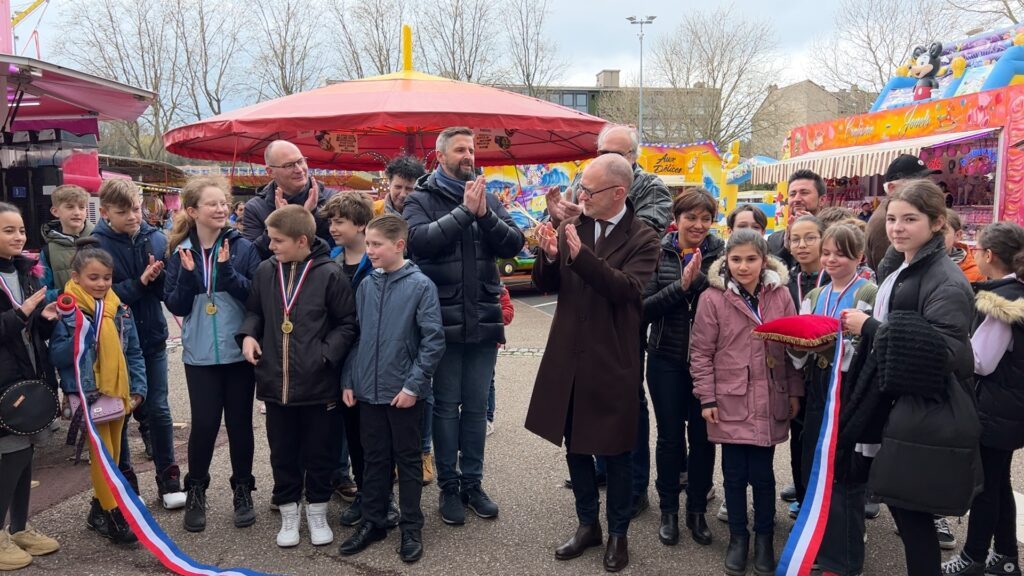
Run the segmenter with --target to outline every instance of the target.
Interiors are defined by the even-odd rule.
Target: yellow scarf
[[[103,300],[103,316],[96,331],[97,352],[94,367],[97,390],[104,395],[115,397],[128,401],[130,388],[126,360],[122,349],[120,336],[114,320],[121,302],[113,290],[108,290]],[[65,287],[65,292],[75,297],[78,307],[92,322],[97,300],[74,280],[69,280]]]

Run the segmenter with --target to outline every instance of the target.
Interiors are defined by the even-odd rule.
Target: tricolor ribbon
[[[797,520],[791,532],[776,569],[776,576],[805,576],[809,574],[818,552],[826,529],[831,501],[836,445],[837,445],[842,377],[842,363],[845,345],[841,327],[838,334],[827,393],[824,416],[815,448],[813,462],[806,492]]]
[[[240,568],[221,569],[213,566],[200,564],[181,551],[150,514],[146,506],[130,487],[106,448],[95,427],[89,409],[83,409],[84,422],[94,453],[99,455],[99,466],[122,514],[139,540],[168,570],[183,576],[268,576],[264,573]],[[74,372],[77,391],[85,408],[88,404],[81,382],[80,365],[87,348],[87,336],[91,323],[78,307],[73,296],[64,293],[58,300],[58,308],[64,317],[74,317]]]
[[[283,302],[284,312],[284,318],[288,319],[303,285],[305,278],[311,267],[312,259],[309,259],[305,264],[291,296],[289,298],[285,283],[285,275],[282,263],[278,262],[279,279]]]
[[[220,242],[216,242],[210,251],[208,256],[204,247],[200,246],[201,256],[203,263],[203,267],[204,287],[206,288],[207,296],[212,299],[212,296],[215,290],[216,277],[215,264],[215,260],[219,251]]]

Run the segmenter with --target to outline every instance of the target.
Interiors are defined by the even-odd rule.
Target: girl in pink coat
[[[729,512],[730,540],[725,559],[725,574],[741,576],[746,573],[748,548],[746,487],[752,486],[754,515],[754,574],[774,575],[775,566],[773,542],[775,481],[773,468],[774,446],[787,440],[790,421],[799,409],[798,398],[803,395],[803,377],[789,362],[783,345],[760,340],[751,333],[758,324],[797,313],[788,289],[788,275],[782,262],[769,255],[767,243],[758,233],[748,230],[738,230],[727,241],[726,254],[711,267],[708,274],[709,288],[701,295],[691,338],[691,372],[694,382],[694,393],[701,403],[703,417],[708,423],[708,440],[722,445],[722,464],[726,505]]]

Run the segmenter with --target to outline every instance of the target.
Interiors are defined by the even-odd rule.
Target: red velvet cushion
[[[754,331],[754,335],[765,340],[783,343],[792,346],[803,348],[816,348],[834,341],[837,337],[841,321],[833,317],[818,315],[795,315],[776,319],[758,326]]]

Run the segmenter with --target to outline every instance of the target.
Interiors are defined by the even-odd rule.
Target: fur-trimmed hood
[[[774,256],[769,255],[765,268],[762,272],[762,284],[767,288],[771,288],[788,285],[790,277],[785,264]],[[728,286],[738,293],[734,285],[728,284],[727,254],[717,259],[712,265],[707,274],[709,286],[724,292]]]
[[[1009,300],[991,291],[980,291],[976,296],[976,306],[978,311],[988,317],[994,318],[1005,324],[1024,324],[1024,299]]]

